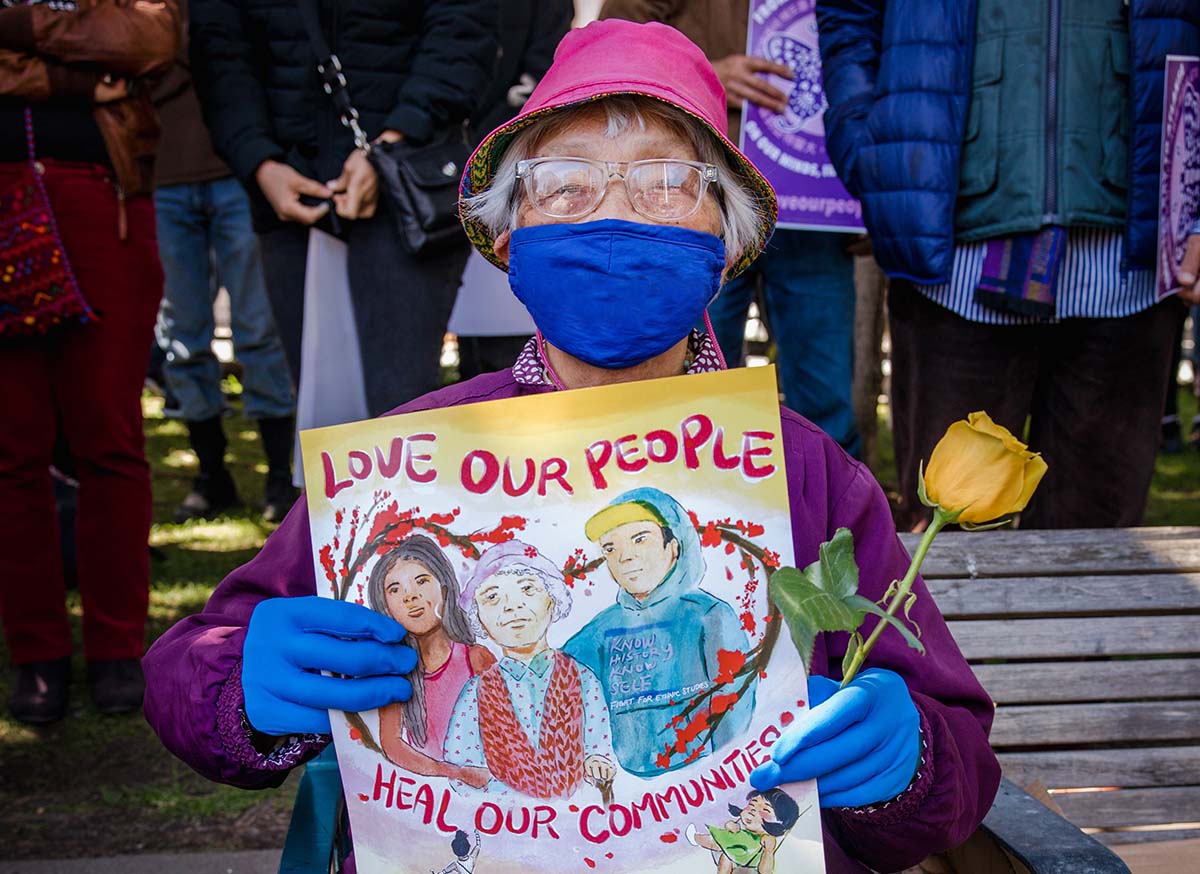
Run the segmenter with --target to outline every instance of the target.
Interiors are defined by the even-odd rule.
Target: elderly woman
[[[746,267],[764,247],[774,224],[775,199],[768,183],[725,137],[725,99],[716,74],[699,49],[670,27],[608,20],[571,32],[520,115],[485,138],[467,165],[463,183],[465,224],[476,247],[503,268],[541,330],[511,369],[441,390],[399,409],[406,412],[480,401],[719,369],[723,363],[707,335],[690,331],[723,281]],[[397,644],[404,630],[370,611],[303,596],[316,590],[303,507],[292,513],[255,559],[220,585],[203,615],[186,620],[161,639],[147,656],[148,717],[168,746],[203,773],[244,786],[273,785],[327,742],[327,706],[357,711],[405,698],[412,655]],[[858,679],[841,691],[834,680],[846,647],[846,635],[819,635],[808,690],[795,691],[814,708],[787,731],[752,780],[761,791],[785,780],[817,779],[823,812],[827,869],[831,874],[901,869],[965,840],[981,821],[997,789],[1000,770],[986,740],[993,710],[920,580],[912,617],[923,627],[926,656],[915,655],[897,634],[882,636]],[[852,530],[861,566],[860,593],[875,601],[908,567],[885,497],[867,469],[849,459],[831,439],[793,412],[781,410],[795,557],[804,566],[840,526]],[[334,681],[310,673],[323,668],[356,675]]]
[[[501,648],[504,657],[485,672],[467,681],[453,709],[446,749],[446,761],[468,768],[487,768],[504,786],[526,795],[543,798],[571,797],[585,780],[600,787],[611,782],[614,775],[610,722],[604,692],[595,674],[563,652],[550,648],[546,639],[551,623],[569,615],[572,600],[560,570],[534,547],[516,540],[486,550],[458,600],[476,636],[489,638]]]

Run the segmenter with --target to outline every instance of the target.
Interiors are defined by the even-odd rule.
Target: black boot
[[[15,666],[15,680],[9,703],[10,712],[15,719],[21,722],[34,725],[43,725],[55,722],[63,718],[67,709],[70,674],[70,658],[64,657],[56,660],[31,662]]]
[[[295,420],[293,416],[258,419],[258,423],[268,467],[263,514],[264,520],[275,523],[282,520],[298,497],[298,491],[292,484],[292,461],[295,437]]]
[[[186,497],[174,515],[173,520],[178,523],[197,518],[210,519],[226,511],[242,506],[234,482],[224,463],[226,440],[219,416],[204,420],[191,420],[187,421],[189,442],[198,459],[200,472],[194,481],[192,490]]]
[[[115,714],[141,710],[145,686],[144,676],[138,659],[93,660],[88,663],[88,672],[93,700],[98,711],[103,714]]]

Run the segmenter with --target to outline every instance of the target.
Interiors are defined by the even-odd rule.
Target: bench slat
[[[1110,847],[1116,847],[1124,845],[1152,843],[1167,841],[1184,841],[1200,839],[1200,827],[1190,829],[1150,829],[1139,831],[1102,831],[1089,835]],[[1169,871],[1173,874],[1188,870],[1179,866],[1162,869],[1133,868],[1131,864],[1131,869],[1139,874],[1155,874],[1159,871]],[[1119,853],[1124,858],[1125,854]],[[1185,858],[1191,859],[1190,855]]]
[[[1075,788],[1099,786],[1146,787],[1195,784],[1200,776],[1200,746],[1179,746],[1101,750],[1067,750],[1063,751],[1002,753],[998,755],[1005,776],[1019,785],[1027,785],[1035,781],[1054,788]]]
[[[1161,617],[1032,619],[1020,620],[961,620],[948,623],[953,636],[968,659],[1052,658],[1059,657],[1168,654],[1184,655],[1200,653],[1200,618],[1189,616],[1165,616]]]
[[[1140,702],[1114,704],[1079,704],[1012,706],[998,708],[990,737],[993,747],[1039,747],[1091,743],[1119,743],[1181,740],[1194,742],[1200,729],[1200,701]]]
[[[996,665],[981,664],[972,666],[976,676],[996,703],[1005,704],[1105,701],[1116,701],[1159,698],[1175,699],[1200,698],[1200,659],[1139,659],[1102,662],[1015,663]]]
[[[1049,531],[1005,530],[982,533],[946,532],[937,536],[921,570],[926,577],[990,577],[1171,572],[1200,572],[1200,527],[1162,527],[1156,528],[1060,530]],[[920,537],[907,533],[900,537],[911,553]]]
[[[1062,810],[1065,817],[1079,827],[1107,827],[1148,825],[1181,822],[1195,822],[1200,813],[1200,786],[1189,786],[1057,794],[1052,797]]]
[[[946,619],[1001,615],[1012,617],[1063,614],[1124,614],[1151,611],[1200,611],[1200,573],[1183,574],[1146,574],[1133,576],[1011,577],[988,579],[935,579],[928,581],[928,586]]]

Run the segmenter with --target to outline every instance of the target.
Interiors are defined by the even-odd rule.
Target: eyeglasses
[[[636,212],[656,221],[677,221],[693,215],[699,208],[708,186],[717,180],[717,168],[711,164],[675,159],[652,159],[629,162],[607,162],[571,157],[541,157],[517,162],[516,177],[522,180],[531,205],[540,213],[550,218],[580,218],[598,207],[612,178],[617,175],[622,179],[629,202]]]

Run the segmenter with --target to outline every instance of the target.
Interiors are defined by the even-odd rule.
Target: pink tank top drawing
[[[468,645],[452,640],[450,655],[445,664],[432,673],[426,673],[424,678],[426,710],[426,741],[418,750],[438,761],[444,760],[444,743],[455,704],[462,689],[474,673],[471,666]]]

